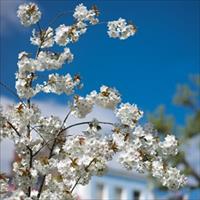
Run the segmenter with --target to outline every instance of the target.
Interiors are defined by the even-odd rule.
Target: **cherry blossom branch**
[[[82,122],[71,125],[65,128],[60,130],[57,135],[54,139],[54,141],[48,158],[49,160],[53,155],[53,151],[56,144],[57,137],[63,132],[64,132],[64,131],[76,126],[87,124],[91,123],[91,121],[86,121],[88,122]],[[37,197],[39,198],[41,194],[45,180],[46,176],[45,174],[42,178],[42,180],[41,184],[39,188],[38,195]],[[99,122],[99,124],[113,125],[111,126],[115,125],[114,124],[110,122]],[[64,122],[63,124],[65,123],[67,119],[70,114],[70,111],[65,118],[63,122]],[[78,183],[80,179],[80,177],[75,185],[72,189],[72,192]],[[89,166],[92,164],[93,160],[86,168],[86,169],[90,167]],[[39,151],[45,146],[46,145],[44,145]],[[49,140],[48,144],[50,142]],[[62,129],[62,126],[61,127]]]
[[[7,120],[7,122],[11,127],[17,134],[20,138],[21,136],[21,135],[13,124]],[[44,141],[45,143],[48,147],[50,150],[50,147],[49,147],[47,142],[45,140],[41,134],[39,134],[39,133],[34,127],[30,127],[34,130],[35,130]],[[30,147],[27,146],[27,147],[30,151]],[[35,154],[32,155],[35,156]]]
[[[82,122],[74,124],[71,125],[63,129],[62,129],[60,133],[61,133],[73,127],[74,127],[82,125],[90,124],[92,121],[85,121],[87,122]],[[102,124],[114,126],[114,123],[110,122],[99,122],[97,123]]]
[[[43,139],[45,143],[46,144],[40,148],[38,151],[33,154],[33,156],[36,156],[45,146],[45,145],[49,145],[47,144],[55,139],[55,138],[52,139],[47,142]],[[71,109],[67,114],[63,121],[62,126],[61,124],[61,128],[62,128],[67,120],[71,113]],[[48,146],[49,148],[50,151],[52,149]],[[37,130],[37,129],[36,128],[36,130]]]
[[[106,24],[110,21],[101,21],[103,22],[99,22],[95,24],[87,24],[86,27],[91,27],[95,25],[99,25]],[[55,37],[54,36],[53,34],[51,37],[47,37],[45,40],[45,38],[43,39],[43,43]],[[76,26],[76,23],[75,24]],[[72,26],[73,26],[73,25],[72,24]],[[51,33],[51,32],[50,31],[50,33]],[[39,49],[39,48],[38,47],[38,49]],[[41,48],[40,49],[41,51]],[[37,55],[38,55],[38,54],[37,53]]]
[[[46,177],[46,173],[42,178],[41,184],[39,188],[37,198],[39,199],[44,185]],[[53,151],[56,144],[56,138],[53,143],[52,147],[50,151],[48,159],[50,159],[53,155]]]
[[[54,22],[55,24],[55,21],[61,17],[66,15],[70,13],[73,13],[75,11],[66,11],[64,12],[59,13],[49,22],[49,26],[51,26]]]
[[[21,136],[21,135],[17,129],[12,123],[7,120],[7,122],[10,126],[17,134],[20,138]]]
[[[41,38],[40,36],[41,41],[40,46],[39,44],[38,48],[36,52],[36,56],[35,57],[37,58],[41,50],[41,48],[44,42],[45,42],[45,39],[46,29],[44,35],[42,35],[42,29],[38,21],[37,24],[40,34]]]
[[[9,92],[14,96],[17,97],[20,102],[26,107],[26,105],[22,99],[18,96],[16,92],[15,92],[9,87],[1,81],[0,82],[1,87],[2,86]]]
[[[33,157],[33,154],[32,149],[29,149],[30,154],[29,167],[29,171],[32,167]],[[41,33],[41,44],[39,45],[37,50],[35,58],[36,56],[36,59],[41,50],[41,48],[43,41],[44,38],[43,38]],[[29,124],[27,126],[27,134],[29,138],[31,133],[30,125],[30,121]],[[32,83],[34,75],[33,71],[32,73],[31,71],[31,80],[29,86],[32,87]],[[28,197],[32,196],[31,195],[31,192],[32,188],[30,185],[28,188]],[[31,105],[31,98],[27,99],[28,108],[30,109]],[[39,22],[37,22],[37,25],[40,31],[40,34],[42,30],[40,26]],[[41,135],[41,134],[38,133],[38,131],[35,131],[40,135],[44,141],[45,142],[46,142],[42,136]],[[30,172],[29,174],[29,178],[31,181],[31,177],[32,179]],[[32,129],[36,130],[35,128]],[[47,147],[49,148],[48,144]]]
[[[30,156],[29,165],[29,169],[33,168],[32,167],[33,161],[33,153],[32,149],[29,149]],[[28,189],[28,197],[32,196],[31,195],[31,186],[29,186]],[[31,178],[31,174],[29,171],[29,178],[31,181],[32,176]]]
[[[21,98],[9,87],[0,81],[0,85],[2,85],[6,90],[7,88],[7,92],[8,91],[19,99],[22,104],[26,107],[27,107],[27,106]],[[35,130],[44,141],[50,150],[50,147],[49,147],[47,142],[46,142],[44,138],[35,127],[30,126],[31,129]],[[20,134],[14,126],[8,121],[7,122],[15,131],[18,135],[18,136],[22,136]],[[30,100],[26,101],[28,102],[28,106],[30,109]]]
[[[16,133],[20,138],[21,136],[21,135],[17,129],[11,122],[7,120],[7,122],[10,126]],[[32,152],[32,150],[27,144],[26,146],[29,151],[31,150]]]
[[[33,131],[34,130],[43,140],[43,141],[47,146],[50,151],[50,148],[44,137],[43,137],[35,127],[31,127]],[[34,153],[34,155],[35,155],[35,154]]]
[[[74,124],[71,125],[61,130],[60,131],[55,138],[51,139],[50,140],[46,142],[46,144],[41,147],[38,151],[33,154],[33,156],[36,156],[46,145],[47,144],[48,144],[54,140],[63,132],[67,130],[76,126],[85,125],[89,124],[93,121],[89,121],[85,122],[82,122]],[[110,122],[99,122],[97,123],[102,124],[114,126],[114,123]]]
[[[90,162],[85,168],[85,171],[87,171],[89,167],[90,167],[93,162],[96,162],[96,158],[93,158]],[[76,182],[70,191],[72,193],[75,188],[78,184],[82,176],[80,176],[77,180]]]
[[[61,127],[62,128],[66,122],[71,113],[71,110],[70,110],[64,119]]]
[[[38,191],[38,196],[37,194],[38,199],[39,199],[44,185],[46,177],[46,173],[42,178],[41,184]],[[53,155],[53,151],[56,144],[57,135],[56,138],[55,138],[52,146],[50,150],[49,156],[49,160]],[[71,110],[70,110],[64,119],[62,124],[61,127],[61,131],[62,129],[62,128],[67,120],[70,114],[71,114]],[[39,149],[40,150],[36,152],[36,154],[40,152],[43,147]]]

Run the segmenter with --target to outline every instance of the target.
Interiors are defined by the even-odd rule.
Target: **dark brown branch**
[[[71,125],[63,129],[59,132],[59,134],[73,127],[83,125],[89,124],[93,121],[88,121],[86,122],[82,122],[74,124]],[[113,126],[114,124],[110,122],[97,122],[100,124],[110,125]]]
[[[17,129],[12,123],[7,120],[7,122],[10,126],[17,134],[20,138],[21,136],[21,135]]]
[[[30,157],[29,164],[29,171],[32,167],[33,161],[33,154],[32,149],[29,148]],[[29,186],[28,189],[28,197],[32,196],[31,195],[31,186]],[[30,170],[29,172],[29,178],[31,179],[32,178],[31,175]]]
[[[35,127],[31,127],[43,140],[44,142],[47,146],[50,151],[50,148],[44,137],[43,137]],[[33,156],[35,155],[34,153]]]
[[[62,130],[62,126],[63,126],[67,119],[70,113],[70,111],[67,116],[65,118],[63,122],[63,125],[62,124],[61,129],[58,133],[54,139],[54,141],[51,149],[50,152],[48,159],[50,159],[53,155],[53,151],[56,144],[57,137],[63,132],[73,127],[77,126],[91,123],[91,121],[83,122],[82,122],[75,124],[69,126],[63,129]],[[40,186],[39,189],[37,197],[39,198],[41,194],[45,181],[46,176],[45,174],[42,178],[42,181]],[[113,123],[109,122],[98,122],[101,124],[112,125],[113,127]],[[74,187],[72,188],[72,191],[74,190],[73,188],[74,188],[75,188],[78,183],[80,179],[78,179],[77,182]],[[94,159],[93,159],[90,164],[86,167],[87,170],[92,163]]]
[[[71,110],[70,110],[64,119],[61,127],[62,128],[70,115],[71,114]]]
[[[44,185],[46,176],[45,174],[42,178],[41,184],[39,188],[37,198],[39,199]],[[53,151],[56,144],[56,139],[55,139],[49,154],[48,160],[49,159],[53,156]]]
[[[60,131],[55,138],[51,139],[48,141],[47,141],[45,145],[42,146],[38,151],[34,153],[34,156],[38,154],[41,150],[42,149],[46,146],[46,144],[48,144],[54,140],[56,138],[63,132],[73,127],[81,125],[85,125],[91,123],[91,121],[87,121],[89,122],[82,122],[75,124],[69,126],[61,130]],[[99,124],[112,125],[113,127],[114,124],[110,122],[99,122]]]
[[[46,176],[45,174],[42,178],[42,180],[41,184],[39,188],[38,195],[37,194],[38,199],[39,199],[44,185],[46,177]],[[49,156],[49,160],[53,155],[53,151],[56,144],[57,135],[54,139],[53,145],[52,146],[50,150]],[[61,130],[60,129],[58,134],[59,136],[60,130],[61,132],[62,128],[67,120],[71,112],[70,110],[64,119],[61,127]],[[35,152],[37,153],[33,155],[35,155],[41,151],[41,150],[45,145],[43,147],[39,149],[39,151]]]

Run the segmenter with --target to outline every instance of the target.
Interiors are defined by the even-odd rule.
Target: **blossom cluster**
[[[176,155],[178,151],[177,147],[178,143],[173,135],[168,135],[161,141],[152,126],[148,125],[142,126],[138,124],[139,119],[143,116],[143,112],[135,104],[123,103],[120,93],[114,88],[105,85],[101,86],[99,91],[92,91],[85,97],[75,94],[77,87],[79,90],[82,86],[79,75],[52,73],[41,83],[34,84],[43,71],[57,70],[62,68],[66,63],[70,63],[73,59],[73,55],[68,47],[64,47],[61,53],[56,53],[51,49],[56,43],[60,46],[65,46],[72,42],[76,42],[83,33],[85,33],[90,24],[94,25],[99,23],[98,18],[99,12],[95,5],[90,9],[81,4],[76,7],[73,16],[76,22],[72,25],[61,25],[54,30],[51,26],[42,30],[39,25],[39,21],[41,17],[41,13],[37,5],[33,3],[20,5],[17,14],[21,22],[25,26],[29,26],[38,23],[38,28],[33,30],[33,34],[30,39],[32,44],[39,47],[34,58],[31,57],[31,54],[24,51],[19,54],[18,71],[16,74],[16,86],[17,92],[20,102],[9,107],[9,111],[5,113],[0,108],[0,121],[1,135],[5,138],[9,138],[13,140],[16,147],[16,153],[17,157],[13,165],[14,178],[13,183],[16,189],[8,194],[8,178],[0,173],[0,193],[4,199],[11,200],[16,200],[20,199],[29,200],[38,199],[42,200],[55,199],[67,200],[76,198],[75,190],[77,185],[83,185],[88,184],[92,176],[97,175],[102,175],[106,173],[107,163],[117,155],[119,163],[128,170],[135,169],[140,172],[147,171],[154,177],[160,180],[164,186],[173,189],[177,189],[185,184],[186,180],[185,176],[181,174],[178,169],[168,164],[168,160],[171,156]],[[63,120],[55,116],[42,116],[40,109],[30,100],[40,92],[70,95],[72,96],[72,101],[69,107],[70,110]],[[85,118],[93,109],[95,105],[112,110],[116,117],[117,123],[101,121],[94,119],[91,121],[83,121],[68,125],[68,118],[72,115],[78,118]],[[135,34],[135,26],[128,24],[121,17],[118,21],[108,22],[108,32],[109,36],[114,38],[125,39]],[[80,126],[80,130],[79,134],[70,135],[68,132],[69,128]],[[109,130],[104,131],[104,126],[111,126]]]
[[[180,174],[180,170],[179,170],[168,165],[168,161],[171,155],[176,155],[178,150],[177,149],[177,141],[173,135],[167,135],[162,142],[159,138],[155,137],[156,131],[151,127],[152,126],[148,124],[143,127],[138,124],[131,133],[126,131],[126,133],[125,137],[122,129],[122,131],[118,130],[116,138],[116,144],[120,143],[119,137],[126,138],[121,146],[123,148],[125,147],[121,153],[120,151],[118,159],[120,163],[126,168],[130,170],[134,168],[139,172],[143,172],[147,171],[151,172],[153,177],[157,178],[163,185],[171,189],[177,189],[185,184],[186,180],[185,176]],[[170,173],[173,176],[169,176]]]
[[[27,3],[29,4],[24,4],[20,5],[18,11],[17,10],[17,15],[20,19],[21,24],[25,26],[30,26],[37,23],[40,20],[41,16],[41,12],[36,4],[32,3]]]
[[[54,42],[53,34],[54,36],[53,29],[50,27],[49,26],[46,30],[37,32],[36,29],[33,29],[32,34],[33,35],[30,39],[30,40],[33,45],[40,46],[40,48],[48,48],[53,46]]]
[[[127,24],[126,20],[121,18],[120,18],[117,20],[108,22],[108,35],[112,38],[118,38],[123,40],[128,38],[128,37],[132,36],[136,33],[136,29],[134,25],[130,23],[131,24]]]
[[[43,85],[42,91],[46,92],[47,93],[53,93],[60,94],[65,93],[69,95],[73,93],[76,86],[80,85],[80,79],[75,77],[76,78],[71,77],[71,75],[69,74],[64,75],[66,76],[61,76],[58,74],[50,74],[48,78],[48,82],[44,82],[44,87]]]
[[[95,6],[91,8],[93,9],[88,10],[87,7],[82,4],[76,6],[75,11],[73,15],[76,21],[76,23],[70,26],[66,26],[65,24],[60,25],[56,30],[55,37],[55,41],[58,45],[62,46],[66,46],[68,44],[72,42],[77,42],[79,38],[82,34],[86,33],[87,29],[87,22],[88,22],[93,25],[97,24],[99,22],[98,18],[97,18],[99,14],[98,10]]]
[[[47,88],[46,83],[45,81],[43,85],[42,84],[38,84],[34,87],[32,87],[33,80],[37,79],[36,72],[40,71],[49,70],[56,70],[61,68],[66,62],[66,60],[69,64],[73,59],[73,55],[70,51],[70,49],[66,47],[62,53],[57,53],[42,51],[39,52],[36,59],[30,58],[29,59],[29,54],[25,52],[21,52],[18,57],[19,59],[18,63],[18,67],[19,71],[16,74],[16,87],[19,97],[24,98],[30,98],[34,96],[41,91],[46,91],[48,90],[43,88]],[[70,80],[72,79],[70,75],[67,75],[63,78],[67,78],[61,82],[68,86],[69,89],[69,86],[73,92],[74,87],[77,86],[77,80],[73,81]],[[49,88],[51,84],[52,86],[53,80],[57,81],[58,77],[57,75],[54,79],[53,76],[54,75],[50,76],[48,81],[49,85],[48,89]],[[70,90],[66,88],[61,92],[68,91]],[[72,83],[70,87],[69,84],[67,83]]]
[[[98,23],[100,21],[96,18],[99,14],[99,12],[97,8],[95,7],[97,6],[93,6],[92,9],[88,10],[87,7],[82,4],[81,4],[77,6],[76,5],[75,11],[73,15],[73,16],[78,22],[83,21],[81,22],[85,21],[89,21],[89,23],[94,24]]]

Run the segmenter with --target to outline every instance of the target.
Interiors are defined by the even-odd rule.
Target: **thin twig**
[[[21,135],[17,129],[11,122],[7,120],[7,122],[10,126],[17,134],[20,138],[21,136]],[[31,148],[30,147],[26,145],[27,148],[30,152]]]
[[[71,110],[70,110],[64,119],[61,127],[62,129],[63,127],[71,113]]]
[[[2,82],[0,80],[0,85],[2,86],[9,92],[16,97],[17,97],[20,102],[26,107],[26,105],[22,99],[18,96],[16,92],[12,90],[12,89]]]
[[[31,127],[32,129],[33,130],[41,137],[47,146],[50,151],[50,148],[48,144],[45,139],[35,127]]]
[[[89,124],[93,121],[89,121],[85,122],[82,122],[74,124],[71,125],[61,130],[59,134],[73,127],[87,124]],[[100,124],[110,125],[112,126],[115,124],[111,122],[97,122]]]
[[[58,133],[54,139],[52,147],[50,151],[49,156],[48,158],[50,159],[53,155],[54,148],[56,144],[57,137],[63,132],[64,132],[64,131],[76,126],[87,124],[91,123],[91,121],[86,121],[88,122],[82,122],[75,124],[69,126],[63,129],[62,130],[62,126],[61,125],[61,129]],[[40,196],[45,182],[46,175],[45,174],[42,178],[42,181],[38,191],[38,196],[37,194],[38,200]],[[110,122],[98,122],[101,124],[111,125],[113,126],[114,124]],[[66,121],[70,113],[70,111],[65,118],[63,122]],[[46,142],[48,143],[53,140],[48,140],[50,141]],[[41,148],[40,147],[40,151],[44,146],[45,148],[45,145]],[[86,167],[86,168],[87,169],[89,166]]]
[[[77,180],[76,182],[70,191],[71,194],[75,188],[78,184],[81,178],[81,175]],[[89,167],[90,167],[92,163],[96,161],[96,158],[93,158],[90,162],[85,168],[86,172],[87,171]]]
[[[48,25],[49,26],[51,26],[54,22],[55,24],[55,21],[61,17],[73,12],[74,11],[65,11],[67,12],[62,12],[58,14],[51,20],[50,21]]]
[[[55,138],[51,139],[48,141],[47,140],[47,144],[48,144],[58,137],[59,135],[60,134],[65,131],[76,126],[83,125],[85,125],[90,123],[93,121],[89,121],[87,122],[82,122],[75,124],[69,126],[63,129],[59,132]],[[99,122],[99,124],[102,124],[114,126],[114,123],[108,122]],[[46,145],[43,145],[38,151],[34,153],[34,156],[40,152]]]
[[[46,176],[45,174],[42,178],[42,181],[38,191],[38,196],[37,194],[38,199],[39,199],[44,185],[46,177]],[[48,156],[49,160],[53,155],[54,148],[56,144],[57,136],[54,138],[54,141],[52,146],[50,150],[49,157]],[[64,119],[62,124],[61,129],[62,131],[62,128],[67,120],[71,112],[70,110]],[[37,153],[41,151],[42,148],[40,148],[38,152],[37,150]]]
[[[41,34],[42,30],[41,27],[39,23],[40,22],[37,22],[37,26]]]
[[[17,129],[12,123],[7,120],[7,122],[11,127],[17,134],[20,138],[21,136],[21,135]]]
[[[52,139],[47,142],[43,139],[45,141],[45,145],[44,145],[39,149],[37,150],[39,151],[37,151],[32,155],[35,156],[47,145],[49,144],[47,143],[49,143],[55,139],[54,137],[53,139]],[[61,129],[63,127],[68,118],[71,113],[71,112],[70,110],[64,119],[63,122],[61,126]],[[51,149],[48,145],[49,151]],[[36,130],[37,130],[37,129],[36,128]],[[60,131],[59,130],[59,132],[60,132]]]
[[[43,188],[45,182],[46,174],[42,177],[42,181],[40,186],[38,192],[37,198],[39,199]],[[55,139],[49,154],[48,160],[49,159],[52,157],[54,148],[56,144],[56,139]]]

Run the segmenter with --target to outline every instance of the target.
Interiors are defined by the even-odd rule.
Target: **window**
[[[115,193],[115,200],[122,200],[122,192],[123,192],[122,188],[118,187],[114,189],[116,190],[114,191]]]
[[[96,199],[101,200],[103,200],[104,192],[104,185],[99,183],[96,185]]]
[[[140,198],[140,192],[138,191],[134,191],[133,194],[133,200],[139,200]]]

